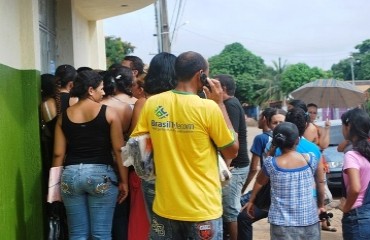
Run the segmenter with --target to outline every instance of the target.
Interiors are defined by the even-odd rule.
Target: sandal
[[[320,228],[324,231],[335,232],[338,230],[336,228],[331,226],[326,226],[328,227],[324,227]]]

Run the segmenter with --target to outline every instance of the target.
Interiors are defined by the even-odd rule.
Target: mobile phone
[[[203,85],[204,86],[206,86],[211,92],[211,88],[207,80],[208,77],[207,76],[205,73],[201,73],[200,76],[200,80]]]

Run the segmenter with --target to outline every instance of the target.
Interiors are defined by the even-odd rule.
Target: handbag
[[[60,236],[60,231],[61,225],[60,218],[58,217],[50,217],[49,220],[49,229],[48,240],[59,240]]]

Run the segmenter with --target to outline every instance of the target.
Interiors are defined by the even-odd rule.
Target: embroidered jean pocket
[[[115,187],[111,182],[115,180],[111,178],[113,177],[112,176],[102,175],[90,175],[92,176],[87,177],[87,181],[88,189],[89,193],[96,196],[101,195],[106,195],[111,193],[111,191],[110,190]]]
[[[62,175],[61,180],[61,191],[62,195],[66,196],[70,196],[74,194],[75,193],[76,175],[72,172],[65,170]]]

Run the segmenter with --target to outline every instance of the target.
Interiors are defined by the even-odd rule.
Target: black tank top
[[[71,165],[83,163],[84,164],[102,164],[113,165],[112,148],[110,136],[110,126],[106,119],[106,105],[102,105],[97,117],[90,121],[83,123],[74,123],[70,121],[65,110],[62,116],[62,129],[65,135],[67,142],[67,151],[64,165]]]
[[[61,92],[60,95],[60,96],[61,112],[63,113],[70,105],[69,106],[70,94],[65,92]]]

